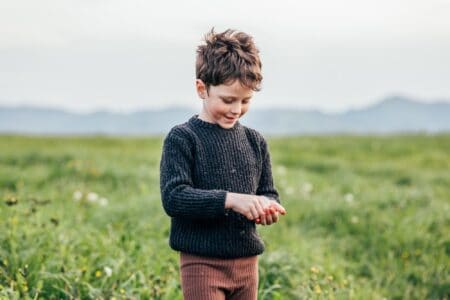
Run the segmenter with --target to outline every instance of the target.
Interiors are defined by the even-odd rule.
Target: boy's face
[[[199,118],[207,122],[217,124],[226,129],[232,128],[239,118],[247,112],[249,108],[251,98],[253,95],[253,90],[244,86],[237,80],[230,84],[223,84],[215,86],[210,86],[209,91],[206,90],[206,86],[201,79],[196,79],[196,86],[197,92],[200,98],[203,99],[203,106]]]

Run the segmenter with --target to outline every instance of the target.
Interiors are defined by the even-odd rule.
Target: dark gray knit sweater
[[[222,258],[233,258],[260,255],[264,250],[264,243],[256,232],[255,223],[242,215],[224,207],[227,192],[262,195],[278,200],[279,196],[273,184],[270,159],[266,141],[258,132],[242,125],[238,121],[231,129],[225,129],[216,124],[205,122],[195,115],[185,123],[174,127],[165,138],[160,166],[160,184],[163,207],[171,219],[171,226],[169,243],[172,249],[198,255]]]

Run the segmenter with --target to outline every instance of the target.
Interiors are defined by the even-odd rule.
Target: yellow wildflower
[[[314,287],[314,292],[318,294],[321,294],[322,292],[322,291],[319,285],[317,283]]]

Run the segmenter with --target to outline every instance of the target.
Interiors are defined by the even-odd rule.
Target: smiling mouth
[[[233,118],[225,117],[228,121],[233,121],[237,120],[237,118]]]

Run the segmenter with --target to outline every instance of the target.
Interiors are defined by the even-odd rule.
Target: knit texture
[[[225,207],[226,192],[231,192],[266,196],[279,201],[279,195],[273,184],[270,157],[266,141],[257,131],[242,125],[237,121],[231,129],[225,129],[216,124],[203,121],[196,114],[187,122],[172,128],[164,140],[160,169],[160,184],[162,203],[165,211],[171,218],[171,224],[169,244],[172,249],[198,255],[222,258],[233,258],[260,255],[264,250],[264,243],[257,233],[255,223],[244,216]]]

